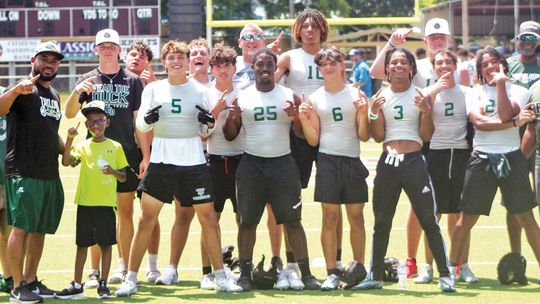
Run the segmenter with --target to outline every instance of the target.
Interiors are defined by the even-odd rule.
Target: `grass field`
[[[529,286],[501,285],[496,279],[496,265],[500,258],[509,251],[505,222],[505,211],[496,198],[491,217],[482,217],[473,231],[470,263],[473,270],[480,279],[479,283],[470,285],[458,282],[458,292],[453,294],[442,294],[435,283],[424,285],[416,285],[409,279],[409,291],[400,291],[395,284],[385,283],[384,289],[366,292],[338,291],[330,292],[308,291],[257,291],[235,294],[227,294],[201,290],[197,287],[201,276],[200,263],[199,239],[201,229],[197,221],[193,222],[188,243],[181,259],[179,272],[181,283],[173,286],[153,286],[145,283],[140,287],[137,295],[127,298],[106,300],[110,302],[159,303],[243,303],[351,303],[355,302],[374,303],[538,303],[540,299],[540,286],[536,283],[540,275],[540,270],[526,241],[523,236],[523,255],[528,259],[528,273],[530,282]],[[78,175],[78,168],[62,168],[61,172],[66,198],[62,221],[56,235],[47,236],[42,260],[38,274],[51,289],[62,289],[72,280],[75,251],[75,214],[76,207],[73,203]],[[313,273],[321,280],[326,276],[320,242],[321,211],[318,203],[312,201],[314,186],[312,183],[303,193],[303,223],[308,240],[309,250]],[[402,194],[393,223],[393,228],[387,255],[406,258],[405,220],[409,209],[409,204],[406,196]],[[162,270],[168,263],[170,244],[170,231],[174,218],[174,205],[165,205],[160,216],[162,235],[158,265]],[[236,244],[236,227],[231,206],[227,204],[221,220],[222,236],[222,244]],[[361,158],[371,172],[367,182],[372,186],[376,161],[380,152],[380,145],[373,142],[361,144],[362,150]],[[254,259],[257,263],[262,254],[271,255],[266,224],[261,224],[258,231]],[[366,256],[369,262],[373,221],[373,216],[370,203],[365,207],[365,216],[367,236]],[[348,242],[349,230],[344,228],[343,261],[351,261],[351,250]],[[68,128],[76,125],[76,120],[62,119],[60,135],[65,138]],[[87,298],[78,301],[82,303],[99,303],[95,290],[86,290]],[[145,257],[139,275],[139,280],[144,280],[147,261]],[[422,244],[418,255],[419,267],[424,263]],[[441,226],[446,233],[446,221],[443,216]],[[113,269],[116,268],[116,249],[113,256]],[[46,300],[47,303],[60,303],[60,300]],[[137,203],[135,219],[141,211]],[[0,301],[8,301],[8,296],[2,295]],[[81,140],[83,136],[79,135],[76,140]],[[538,219],[538,211],[534,210],[535,214]],[[116,286],[111,285],[113,293]]]

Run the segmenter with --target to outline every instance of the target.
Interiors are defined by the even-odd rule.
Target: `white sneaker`
[[[235,273],[232,271],[231,271],[229,267],[225,266],[223,268],[227,277],[230,278],[235,281],[238,281],[240,277],[240,275]]]
[[[173,283],[178,283],[179,280],[177,270],[173,268],[168,267],[164,270],[163,274],[156,279],[155,282],[156,285],[169,285]]]
[[[334,274],[330,274],[322,284],[320,288],[321,291],[326,291],[335,290],[338,288],[340,281],[340,277]]]
[[[453,278],[451,277],[443,277],[439,278],[439,283],[438,285],[440,289],[444,292],[456,292],[455,282]]]
[[[148,283],[155,283],[156,279],[161,276],[161,274],[159,270],[151,270],[147,272],[146,277]]]
[[[215,287],[214,280],[215,277],[213,273],[208,273],[210,274],[205,274],[201,279],[200,284],[200,288],[206,290],[214,290]]]
[[[459,279],[467,283],[476,283],[479,281],[478,279],[471,270],[468,264],[462,264],[460,268],[460,270]]]
[[[84,287],[87,289],[90,289],[97,288],[99,284],[100,275],[99,271],[90,271],[88,275],[88,280],[84,283]]]
[[[281,269],[278,273],[278,275],[276,283],[274,287],[274,289],[281,290],[287,290],[291,287],[290,286],[287,274],[287,269]]]
[[[305,286],[301,279],[300,270],[299,272],[298,265],[295,263],[289,263],[287,266],[286,273],[290,288],[296,290],[301,290],[305,288]]]
[[[108,279],[108,283],[113,284],[118,284],[123,282],[124,277],[127,272],[128,271],[118,270],[111,275],[110,275]]]
[[[415,283],[422,284],[428,283],[432,282],[433,278],[433,266],[428,264],[428,265],[425,266],[422,271],[414,280]]]
[[[118,297],[130,296],[131,295],[137,293],[137,287],[136,282],[135,282],[128,280],[124,280],[120,285],[114,294]]]
[[[235,281],[230,278],[226,277],[224,278],[215,278],[214,283],[214,288],[216,291],[227,292],[239,292],[243,291],[241,287],[237,285],[236,281]]]

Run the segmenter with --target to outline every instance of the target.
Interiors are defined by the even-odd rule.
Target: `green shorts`
[[[15,178],[7,178],[5,183],[8,206],[8,224],[26,231],[30,233],[47,233],[51,234],[55,233],[59,225],[63,209],[64,201],[64,194],[62,185],[59,177],[55,179],[46,180],[20,177]]]

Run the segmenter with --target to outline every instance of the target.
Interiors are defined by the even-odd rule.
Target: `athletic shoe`
[[[377,289],[381,289],[383,288],[383,284],[382,281],[367,278],[363,280],[363,281],[356,285],[351,288],[353,290],[362,290]]]
[[[428,265],[425,266],[420,274],[414,280],[415,283],[422,284],[428,283],[432,282],[433,278],[433,266],[428,264]]]
[[[53,298],[55,294],[57,291],[52,290],[50,289],[40,281],[39,281],[37,277],[36,276],[36,280],[30,283],[28,283],[28,287],[32,290],[33,293],[37,294],[43,298]]]
[[[162,275],[161,275],[155,280],[155,284],[158,285],[169,285],[173,283],[177,283],[179,282],[177,270],[173,268],[167,267],[164,271]]]
[[[405,264],[407,272],[407,276],[408,278],[415,277],[417,276],[418,272],[416,261],[414,258],[407,258]]]
[[[460,272],[458,276],[459,279],[467,283],[477,283],[478,281],[478,279],[471,270],[468,264],[466,263],[464,264],[462,264],[460,268]]]
[[[137,286],[135,282],[125,279],[120,285],[114,294],[118,297],[130,296],[131,295],[137,293]]]
[[[149,270],[146,275],[146,279],[148,283],[155,283],[156,279],[161,276],[161,274],[159,270]]]
[[[127,273],[127,270],[118,270],[108,277],[108,283],[111,284],[118,284],[123,282],[124,278]]]
[[[249,291],[253,290],[253,283],[251,278],[247,276],[241,276],[237,284],[242,290],[243,291]]]
[[[453,278],[451,277],[443,277],[439,278],[439,288],[444,292],[456,292],[455,282]]]
[[[85,283],[84,286],[88,289],[97,288],[99,284],[100,274],[100,272],[98,271],[91,271],[88,275],[88,279]]]
[[[340,273],[344,273],[345,269],[345,268],[342,263],[342,261],[336,261],[336,268],[339,272],[340,270]]]
[[[5,278],[1,275],[0,276],[0,292],[4,292],[9,294],[13,288],[13,277]]]
[[[226,277],[222,278],[215,278],[214,283],[214,288],[216,291],[225,292],[239,292],[243,291],[243,288],[238,285],[235,281],[230,278]]]
[[[111,294],[110,290],[107,286],[105,281],[101,279],[101,280],[98,281],[99,285],[97,288],[98,298],[101,299],[107,299],[111,298]]]
[[[340,277],[334,274],[330,274],[322,284],[320,288],[321,291],[326,291],[335,290],[338,288],[340,281]]]
[[[55,298],[62,299],[78,299],[86,297],[85,293],[84,292],[84,288],[82,284],[78,284],[81,286],[78,289],[75,285],[76,283],[77,282],[73,281],[68,285],[68,287],[59,292],[56,292],[54,295]]]
[[[300,272],[296,263],[288,263],[287,268],[285,269],[290,289],[297,290],[301,290],[305,288],[305,286],[301,279]]]
[[[20,282],[20,286],[14,289],[10,292],[10,296],[9,300],[10,302],[19,303],[24,303],[28,304],[35,303],[41,303],[43,300],[43,298],[37,294],[33,293],[32,291],[25,281]]]
[[[290,287],[289,281],[287,277],[287,269],[283,269],[278,272],[278,274],[276,284],[275,283],[274,289],[281,290],[288,290]]]
[[[301,278],[306,290],[317,290],[321,289],[321,285],[316,279],[313,275],[308,275]]]
[[[231,280],[238,281],[240,277],[240,275],[238,274],[233,272],[229,267],[225,266],[223,268],[227,277],[233,279]]]
[[[214,290],[214,279],[215,277],[213,273],[208,273],[210,274],[204,274],[200,282],[200,287],[201,289],[210,290]]]

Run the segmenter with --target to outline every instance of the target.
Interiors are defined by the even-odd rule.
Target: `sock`
[[[251,278],[251,273],[253,266],[252,261],[250,260],[239,260],[239,265],[241,272],[241,276],[243,277],[247,277]]]
[[[126,276],[126,280],[128,280],[136,283],[137,281],[137,275],[138,273],[134,271],[128,271]]]
[[[157,263],[158,255],[156,254],[148,254],[148,266],[150,271],[158,271],[157,267]]]
[[[99,269],[91,269],[89,273],[89,275],[99,275]]]
[[[340,276],[340,271],[336,268],[332,268],[334,269],[327,269],[327,275],[329,276],[333,274],[337,276]]]
[[[281,269],[283,267],[282,262],[279,256],[273,256],[271,260],[271,267],[277,269]]]
[[[341,261],[342,249],[340,248],[338,249],[337,250],[336,261]]]
[[[291,251],[286,251],[286,258],[288,263],[295,263],[296,261],[296,259],[293,252]]]
[[[309,264],[309,258],[306,257],[306,258],[299,260],[297,262],[298,265],[302,275],[302,277],[305,277],[311,275]]]
[[[76,282],[74,282],[73,286],[77,289],[81,289],[82,287],[82,285],[80,283]]]
[[[203,265],[202,270],[203,275],[204,275],[212,273],[212,267],[210,266],[204,266]]]
[[[223,269],[215,270],[214,272],[215,278],[218,279],[226,278],[226,274],[224,269],[222,268]]]
[[[125,265],[124,260],[123,258],[119,258],[118,261],[118,269],[121,271],[125,271],[126,269]]]

